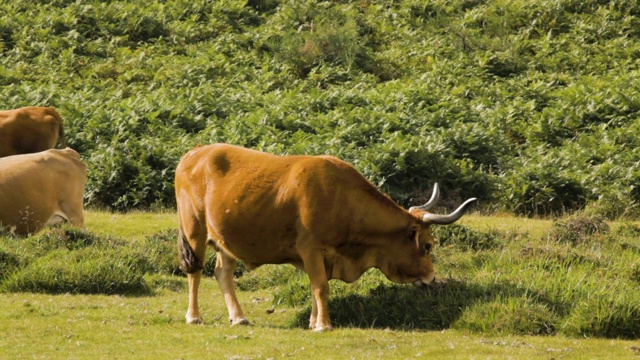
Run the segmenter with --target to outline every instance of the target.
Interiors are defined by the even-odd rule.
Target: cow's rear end
[[[236,264],[236,259],[226,252],[222,250],[216,242],[221,239],[216,235],[216,222],[212,218],[216,215],[208,208],[212,203],[216,203],[216,199],[211,199],[210,192],[214,185],[216,176],[223,176],[229,169],[230,164],[224,152],[224,145],[211,145],[193,149],[183,156],[176,170],[175,187],[179,221],[179,233],[178,244],[182,269],[187,273],[189,284],[189,305],[186,317],[187,323],[195,324],[202,323],[198,305],[198,289],[202,273],[207,244],[213,245],[218,252],[214,272],[226,301],[230,317],[230,321],[235,325],[248,323],[237,300],[233,286],[233,274]]]
[[[25,235],[39,231],[42,227],[60,222],[67,221],[76,226],[83,226],[84,221],[83,212],[83,204],[86,179],[86,167],[82,162],[78,153],[71,149],[57,150],[51,150],[36,153],[11,156],[0,159],[0,227],[10,229],[20,235]]]

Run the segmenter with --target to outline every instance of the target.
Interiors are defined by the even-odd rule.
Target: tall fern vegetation
[[[88,205],[116,210],[173,206],[173,173],[180,156],[198,143],[227,142],[281,154],[332,154],[353,163],[364,175],[405,206],[422,200],[433,182],[440,182],[450,203],[472,196],[481,197],[484,208],[524,215],[550,215],[583,209],[610,218],[638,216],[640,200],[640,71],[640,5],[637,0],[504,0],[294,1],[260,0],[236,1],[177,0],[105,1],[46,0],[32,1],[11,0],[0,2],[0,106],[6,109],[29,105],[57,106],[66,121],[68,143],[82,154],[90,169],[86,198]]]

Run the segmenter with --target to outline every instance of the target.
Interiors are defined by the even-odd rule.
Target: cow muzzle
[[[413,284],[418,287],[429,285],[435,280],[435,272],[432,272],[427,275],[415,281],[414,282]]]

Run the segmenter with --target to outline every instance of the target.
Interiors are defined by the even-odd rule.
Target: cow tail
[[[194,252],[186,236],[185,235],[180,224],[179,231],[178,242],[180,262],[180,267],[183,272],[190,274],[200,271],[204,268],[202,260],[197,257]]]
[[[66,140],[64,132],[63,120],[61,116],[54,108],[49,108],[52,110],[52,114],[56,119],[58,123],[58,131],[60,147],[61,149],[65,149],[67,146]]]
[[[63,149],[67,148],[67,145],[64,132],[64,129],[61,121],[59,129],[59,136],[60,148]]]

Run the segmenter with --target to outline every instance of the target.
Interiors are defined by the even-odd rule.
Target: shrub
[[[609,232],[610,228],[603,218],[596,216],[584,217],[586,216],[576,216],[563,220],[558,220],[553,223],[549,238],[558,242],[567,242],[574,245],[585,243],[594,236],[600,236],[605,235]]]
[[[56,249],[61,249],[76,250],[93,245],[101,240],[96,235],[84,230],[69,226],[62,226],[64,227],[52,228],[38,234],[33,238],[33,242],[37,243],[36,246],[46,251]]]
[[[294,6],[295,10],[286,8],[282,11],[293,11],[295,15],[287,18],[284,32],[280,31],[281,35],[271,36],[266,43],[266,47],[275,53],[278,58],[291,66],[304,79],[314,68],[326,65],[347,69],[358,68],[365,70],[372,70],[373,68],[370,64],[373,60],[364,44],[366,40],[360,34],[358,21],[359,14],[334,7],[323,8],[310,2],[306,4]]]
[[[533,216],[542,216],[557,215],[580,209],[586,204],[588,192],[578,180],[561,172],[552,164],[532,164],[532,166],[524,168],[512,175],[504,184],[508,200],[507,207],[518,215]]]
[[[0,103],[9,108],[31,105],[50,105],[61,109],[69,145],[80,152],[88,166],[87,205],[121,211],[174,205],[172,176],[181,155],[194,145],[222,141],[277,153],[333,154],[349,161],[403,205],[421,196],[421,183],[440,181],[450,201],[480,195],[487,209],[502,208],[521,216],[556,216],[590,208],[610,219],[622,216],[632,218],[640,212],[638,149],[640,102],[639,72],[634,65],[640,53],[638,11],[631,0],[608,6],[608,1],[537,1],[489,2],[483,0],[374,2],[335,2],[258,0],[217,2],[201,0],[193,1],[83,2],[64,0],[30,2],[10,0],[0,4]]]

